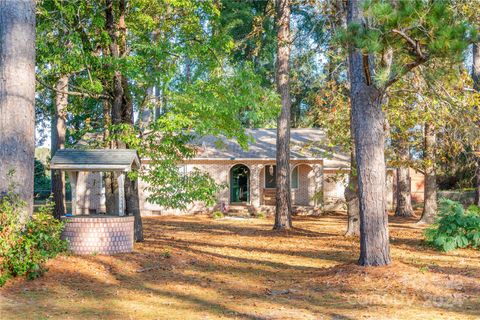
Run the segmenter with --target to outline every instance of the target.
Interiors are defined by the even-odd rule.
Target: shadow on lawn
[[[117,276],[121,281],[120,285],[108,284],[83,274],[73,273],[64,275],[65,278],[58,279],[58,285],[65,287],[66,292],[72,288],[72,284],[68,280],[75,279],[80,288],[76,288],[77,298],[81,300],[93,298],[99,302],[91,304],[86,308],[74,303],[60,307],[58,305],[52,306],[52,301],[48,294],[38,295],[35,299],[35,303],[40,307],[37,316],[41,317],[45,315],[51,316],[72,317],[76,319],[83,319],[89,317],[93,317],[93,319],[132,319],[136,317],[128,310],[122,311],[122,300],[128,296],[117,296],[115,292],[120,289],[132,290],[136,294],[141,294],[144,298],[139,303],[138,308],[142,308],[142,304],[148,304],[149,297],[157,297],[172,298],[181,302],[187,302],[187,304],[193,304],[203,312],[206,312],[220,316],[231,315],[235,315],[245,319],[266,319],[252,314],[239,312],[227,307],[223,304],[184,293],[152,288],[139,276],[131,275],[119,272]],[[177,276],[175,282],[194,285],[196,279],[187,277]],[[13,315],[18,313],[19,309],[13,307],[11,310],[3,309]],[[112,266],[100,261],[96,261],[104,266]],[[89,284],[87,288],[83,288],[85,284]],[[140,315],[144,320],[146,316]],[[90,259],[95,261],[95,257]],[[131,297],[129,299],[131,303]]]
[[[189,241],[177,239],[158,239],[148,244],[149,248],[161,248],[168,246],[185,251],[189,251],[193,253],[223,259],[232,260],[238,262],[253,264],[264,265],[274,268],[278,268],[304,270],[314,270],[318,268],[310,267],[293,266],[289,264],[273,262],[266,260],[253,259],[220,254],[206,250],[198,249],[201,248],[216,248],[240,250],[250,253],[260,254],[262,253],[283,255],[315,259],[326,260],[342,263],[346,261],[353,261],[354,257],[350,251],[335,251],[318,249],[309,251],[293,250],[283,250],[244,245],[238,245],[222,244],[189,240]]]
[[[212,224],[207,224],[203,221],[197,221],[161,220],[153,219],[151,228],[159,227],[166,228],[173,231],[192,231],[200,233],[225,235],[229,233],[243,236],[266,237],[270,238],[283,237],[309,237],[316,238],[336,236],[340,234],[332,233],[317,232],[296,227],[291,230],[278,232],[271,229],[272,228],[258,227],[236,226],[229,224],[224,224],[216,223],[212,219]]]
[[[335,319],[354,319],[340,313],[358,310],[367,312],[372,307],[385,307],[394,300],[383,299],[384,292],[378,287],[370,285],[366,291],[362,286],[369,286],[366,275],[381,286],[403,276],[393,267],[371,268],[367,269],[354,265],[357,253],[339,234],[314,231],[302,228],[299,233],[287,235],[293,238],[302,238],[296,247],[272,248],[265,246],[255,237],[266,237],[273,231],[261,229],[266,225],[234,225],[209,221],[181,221],[175,218],[149,218],[144,221],[146,242],[136,246],[134,253],[109,257],[101,256],[74,257],[90,262],[114,278],[114,282],[102,281],[88,271],[76,272],[51,273],[49,282],[64,288],[65,292],[75,292],[75,300],[95,298],[99,303],[87,310],[74,303],[56,306],[47,291],[35,296],[33,300],[40,316],[53,312],[57,317],[92,318],[126,319],[134,315],[121,306],[124,300],[137,305],[140,310],[144,305],[157,310],[162,308],[165,313],[171,308],[160,303],[171,298],[177,303],[172,310],[179,309],[190,310],[193,318],[198,318],[199,313],[215,317],[230,317],[240,319],[261,319],[300,318],[304,316],[320,317],[324,316]],[[405,298],[423,295],[426,302],[444,300],[451,297],[451,292],[461,292],[461,289],[445,287],[443,292],[427,293],[420,287],[407,292],[396,292]],[[436,308],[456,312],[462,315],[478,315],[478,310],[467,310],[461,305],[439,304]],[[307,250],[301,247],[302,241],[330,241],[334,238],[331,249],[320,248]],[[330,261],[336,265],[322,268],[303,264],[301,258]],[[239,244],[221,242],[233,235],[249,236],[253,239],[238,238]],[[205,233],[215,234],[212,240],[203,240]],[[13,313],[23,309],[17,306],[4,311]],[[193,239],[183,238],[182,232],[191,232]],[[19,282],[13,290],[22,291],[23,282]],[[170,259],[165,254],[165,248],[172,248]],[[271,241],[283,241],[280,237],[288,237],[279,234]],[[321,223],[321,218],[303,220]],[[368,296],[378,296],[378,300],[368,300]],[[270,261],[266,255],[274,255],[275,261]],[[298,312],[298,318],[287,312]],[[393,245],[404,244],[403,239]],[[439,272],[447,271],[454,272],[459,270],[439,270]],[[261,306],[260,311],[256,306],[257,302]],[[412,307],[407,304],[400,308]],[[413,247],[417,243],[407,243]],[[478,290],[477,286],[468,290]],[[409,273],[412,277],[420,275]]]

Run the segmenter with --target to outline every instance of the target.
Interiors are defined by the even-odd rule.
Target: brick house
[[[140,195],[140,206],[142,215],[173,214],[185,214],[215,210],[240,210],[273,212],[275,202],[275,177],[276,129],[258,129],[249,131],[254,140],[245,151],[233,140],[209,136],[203,138],[196,142],[198,152],[195,158],[187,160],[178,169],[187,172],[195,168],[208,172],[217,183],[224,186],[218,193],[216,206],[208,209],[201,203],[194,203],[186,210],[176,210],[163,208],[146,200],[148,195],[145,182],[139,181]],[[345,209],[344,192],[349,170],[350,156],[336,148],[325,147],[326,137],[321,129],[291,129],[291,173],[292,205],[296,211],[314,212],[319,210],[332,211]],[[86,213],[91,212],[104,212],[104,194],[99,173],[85,173],[79,175],[77,188],[79,193],[78,211]],[[389,209],[393,207],[394,170],[387,170],[387,193]],[[148,159],[142,159],[142,165],[148,165]]]

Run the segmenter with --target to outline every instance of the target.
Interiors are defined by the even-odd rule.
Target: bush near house
[[[461,203],[446,199],[440,199],[440,210],[436,222],[425,231],[426,241],[438,249],[447,252],[459,248],[464,248],[469,247],[476,248],[480,248],[480,207],[472,205],[465,210]]]
[[[224,218],[224,214],[220,211],[214,211],[212,214],[212,218],[215,219],[219,219]]]
[[[0,286],[4,284],[9,278],[24,275],[31,279],[38,277],[45,271],[44,263],[66,249],[66,242],[61,239],[61,233],[63,229],[63,223],[55,219],[52,214],[53,205],[49,203],[42,207],[39,212],[30,217],[22,218],[22,210],[25,204],[15,192],[12,186],[8,193],[0,197]]]

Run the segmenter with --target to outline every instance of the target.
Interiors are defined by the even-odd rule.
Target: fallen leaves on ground
[[[294,218],[295,230],[281,233],[272,230],[272,219],[213,220],[205,216],[171,217],[144,217],[145,241],[136,245],[134,253],[110,256],[95,255],[87,256],[62,255],[48,263],[49,271],[42,277],[33,281],[15,279],[0,289],[0,319],[360,319],[475,319],[480,317],[480,252],[469,249],[446,254],[435,251],[424,244],[422,235],[423,227],[415,224],[415,220],[390,217],[391,254],[394,262],[391,266],[367,268],[356,265],[359,247],[357,238],[343,237],[347,217],[341,213],[327,216]]]

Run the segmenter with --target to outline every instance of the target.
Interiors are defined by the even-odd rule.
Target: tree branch
[[[76,91],[67,91],[59,90],[49,85],[38,79],[35,79],[38,83],[46,88],[51,90],[57,93],[70,95],[71,96],[77,96],[86,98],[103,99],[110,99],[110,97],[106,95],[100,94],[96,94],[84,92]]]
[[[423,58],[418,58],[414,61],[413,62],[406,65],[400,72],[392,74],[387,82],[386,82],[384,87],[387,88],[393,84],[397,81],[404,75],[416,67],[422,64],[428,60],[428,56]]]
[[[416,54],[419,58],[425,59],[425,56],[421,49],[419,42],[413,39],[407,35],[404,31],[396,29],[393,29],[392,32],[399,35],[409,43]]]

